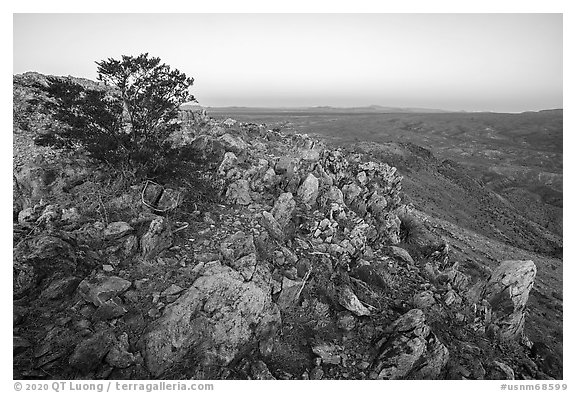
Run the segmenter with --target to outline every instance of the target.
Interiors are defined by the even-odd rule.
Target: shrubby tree
[[[123,132],[122,117],[123,106],[118,98],[104,90],[86,88],[69,78],[61,78],[49,77],[46,91],[55,101],[46,105],[52,111],[54,117],[60,124],[52,131],[42,135],[37,139],[37,143],[63,148],[72,148],[78,145],[83,146],[91,156],[99,160],[115,164],[129,156],[127,147],[129,140],[128,135]]]
[[[142,149],[149,141],[160,141],[164,139],[178,126],[174,121],[178,115],[178,109],[181,104],[195,99],[189,94],[188,89],[193,83],[193,78],[189,78],[178,70],[171,70],[168,65],[160,63],[160,59],[143,54],[136,57],[122,56],[122,60],[116,60],[111,58],[106,61],[96,62],[98,66],[98,80],[118,90],[121,98],[130,128],[131,141],[134,149]]]
[[[50,78],[47,91],[54,100],[53,109],[56,119],[65,125],[63,129],[47,134],[40,143],[69,147],[75,144],[83,146],[91,156],[114,165],[132,165],[143,175],[151,175],[168,166],[177,159],[177,153],[165,139],[180,126],[177,121],[179,105],[196,99],[187,91],[193,83],[193,79],[161,62],[160,58],[150,57],[146,53],[136,57],[124,56],[119,60],[110,58],[96,63],[98,67],[98,79],[108,88],[97,88],[85,87],[70,79]]]

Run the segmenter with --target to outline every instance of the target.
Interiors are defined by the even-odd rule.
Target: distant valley
[[[452,204],[446,202],[461,200],[462,190],[492,215],[506,216],[478,200],[480,189],[504,207],[507,213],[512,212],[527,221],[526,227],[539,238],[556,239],[544,246],[531,245],[527,248],[557,255],[561,252],[563,189],[563,152],[562,145],[563,113],[562,109],[516,114],[492,113],[378,113],[354,108],[348,111],[332,108],[322,111],[312,108],[291,111],[253,108],[210,108],[209,113],[216,117],[231,117],[248,122],[260,122],[297,133],[306,133],[323,139],[333,146],[359,145],[369,149],[397,167],[405,178],[404,186],[407,193],[414,201],[430,213],[462,223],[475,230],[485,225],[481,219],[469,220],[474,214],[470,202]],[[477,183],[478,190],[463,190],[462,181],[448,180],[454,189],[441,184],[446,178],[436,181],[423,171],[426,165],[430,171],[432,161],[441,167],[445,176],[449,171],[455,177],[464,176],[470,184]],[[523,245],[515,235],[502,235],[502,230],[486,230],[485,233],[515,245]],[[431,204],[428,189],[440,188],[438,196]],[[413,145],[424,148],[433,156],[428,158],[426,151],[411,147]],[[423,179],[432,184],[424,186]]]

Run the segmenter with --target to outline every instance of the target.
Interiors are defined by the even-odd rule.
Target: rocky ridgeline
[[[152,378],[189,377],[272,379],[370,378],[385,379],[479,379],[546,378],[528,358],[509,366],[489,342],[531,344],[523,334],[526,302],[537,270],[531,261],[506,261],[487,280],[476,282],[458,270],[458,261],[449,262],[448,245],[439,244],[436,254],[416,261],[400,246],[400,215],[410,209],[400,204],[401,180],[395,169],[384,163],[367,161],[365,155],[330,149],[305,135],[287,135],[259,125],[212,120],[195,108],[182,115],[183,130],[172,137],[175,144],[190,146],[197,156],[211,164],[226,205],[214,205],[215,212],[190,211],[193,221],[183,230],[168,216],[155,215],[141,204],[139,185],[113,200],[99,201],[104,210],[122,207],[132,214],[124,221],[106,222],[87,218],[79,208],[59,202],[46,203],[62,193],[82,194],[84,187],[94,186],[98,178],[69,162],[57,170],[41,161],[31,162],[16,172],[14,272],[14,334],[15,378]],[[298,334],[288,330],[301,328],[296,318],[305,318],[314,338],[286,349]],[[304,344],[308,365],[286,356]],[[295,376],[293,369],[306,370]]]

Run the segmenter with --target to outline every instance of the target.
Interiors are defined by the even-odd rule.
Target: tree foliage
[[[124,56],[119,60],[110,58],[96,63],[98,67],[98,78],[105,86],[84,86],[69,78],[49,78],[46,90],[53,101],[50,108],[55,118],[65,126],[42,137],[39,143],[65,148],[81,145],[94,158],[115,165],[132,165],[144,175],[153,174],[162,168],[170,165],[178,155],[167,141],[167,137],[180,126],[177,121],[179,106],[184,103],[195,99],[187,91],[194,81],[180,71],[172,69],[158,58],[143,54],[136,57]]]
[[[142,54],[137,57],[125,56],[120,60],[110,58],[106,61],[96,62],[98,66],[98,80],[118,90],[123,103],[130,127],[131,139],[136,144],[135,148],[141,148],[148,140],[153,139],[159,140],[169,135],[178,126],[174,121],[178,115],[178,109],[181,104],[195,99],[189,94],[188,89],[193,83],[193,78],[189,78],[178,70],[172,70],[157,57],[148,57],[148,54]]]
[[[63,78],[49,77],[46,92],[55,100],[47,105],[56,120],[64,125],[53,132],[44,135],[36,142],[62,148],[71,148],[77,145],[81,145],[96,159],[112,163],[116,163],[127,156],[129,139],[127,134],[123,132],[122,115],[123,108],[122,103],[118,98],[106,91],[86,88],[69,78]]]

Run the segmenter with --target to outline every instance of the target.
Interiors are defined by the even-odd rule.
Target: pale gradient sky
[[[96,60],[148,52],[196,79],[191,91],[203,106],[309,106],[320,105],[347,106],[380,105],[402,107],[422,107],[455,110],[483,110],[505,112],[562,108],[562,14],[14,14],[14,73],[33,71],[49,74],[96,78]]]

